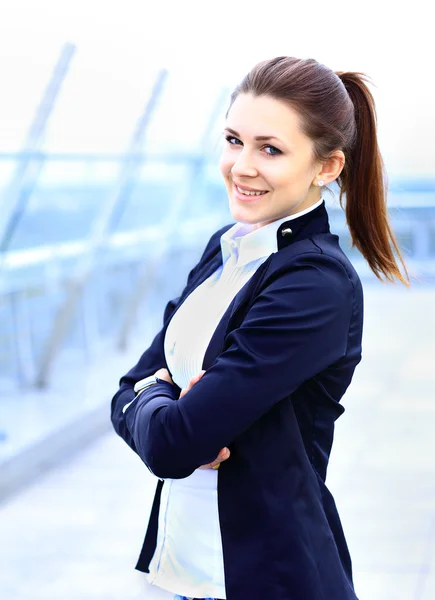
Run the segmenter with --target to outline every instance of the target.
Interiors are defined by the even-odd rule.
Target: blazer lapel
[[[228,332],[239,326],[243,320],[244,316],[257,295],[259,287],[269,269],[273,271],[282,267],[292,255],[302,251],[299,242],[306,244],[307,238],[315,239],[319,235],[329,235],[329,222],[324,203],[313,211],[300,217],[281,224],[276,233],[278,251],[271,254],[260,266],[253,275],[234,297],[218,324],[211,338],[203,359],[202,369],[207,370],[223,350]],[[204,267],[194,280],[190,292],[206,280],[222,263],[222,255],[219,243],[217,250],[218,254]]]

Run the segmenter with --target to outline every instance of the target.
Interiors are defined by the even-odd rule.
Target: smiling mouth
[[[265,194],[269,192],[265,191],[257,191],[245,190],[241,188],[234,183],[233,184],[235,189],[237,193],[248,198],[253,198],[265,195]]]

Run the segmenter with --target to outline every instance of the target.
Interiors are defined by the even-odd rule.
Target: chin
[[[256,224],[258,220],[258,218],[254,216],[255,215],[250,216],[246,214],[246,211],[240,210],[239,207],[231,207],[231,204],[230,207],[230,212],[234,221],[241,223],[248,224]]]

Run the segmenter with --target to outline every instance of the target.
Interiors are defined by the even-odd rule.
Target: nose
[[[237,178],[248,177],[254,177],[258,175],[258,171],[254,163],[251,155],[247,151],[242,150],[238,155],[231,169],[231,174]]]

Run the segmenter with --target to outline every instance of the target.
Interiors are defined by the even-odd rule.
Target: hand
[[[199,467],[197,468],[202,469],[206,469],[215,468],[215,469],[219,468],[221,462],[223,462],[228,459],[230,455],[230,450],[226,447],[225,446],[219,453],[216,459],[210,463]]]
[[[168,382],[173,385],[175,385],[168,370],[166,368],[162,368],[160,369],[154,373],[154,376],[158,378]]]
[[[219,453],[216,459],[210,463],[200,466],[199,469],[203,469],[218,468],[221,462],[228,459],[230,455],[229,449],[225,446]],[[183,388],[180,393],[180,398],[182,398],[201,378],[205,372],[203,369],[198,375],[190,379],[189,383],[187,388]]]
[[[181,390],[179,398],[181,398],[199,381],[202,377],[205,372],[205,370],[201,370],[199,374],[198,375],[191,378],[188,384],[188,387]]]

